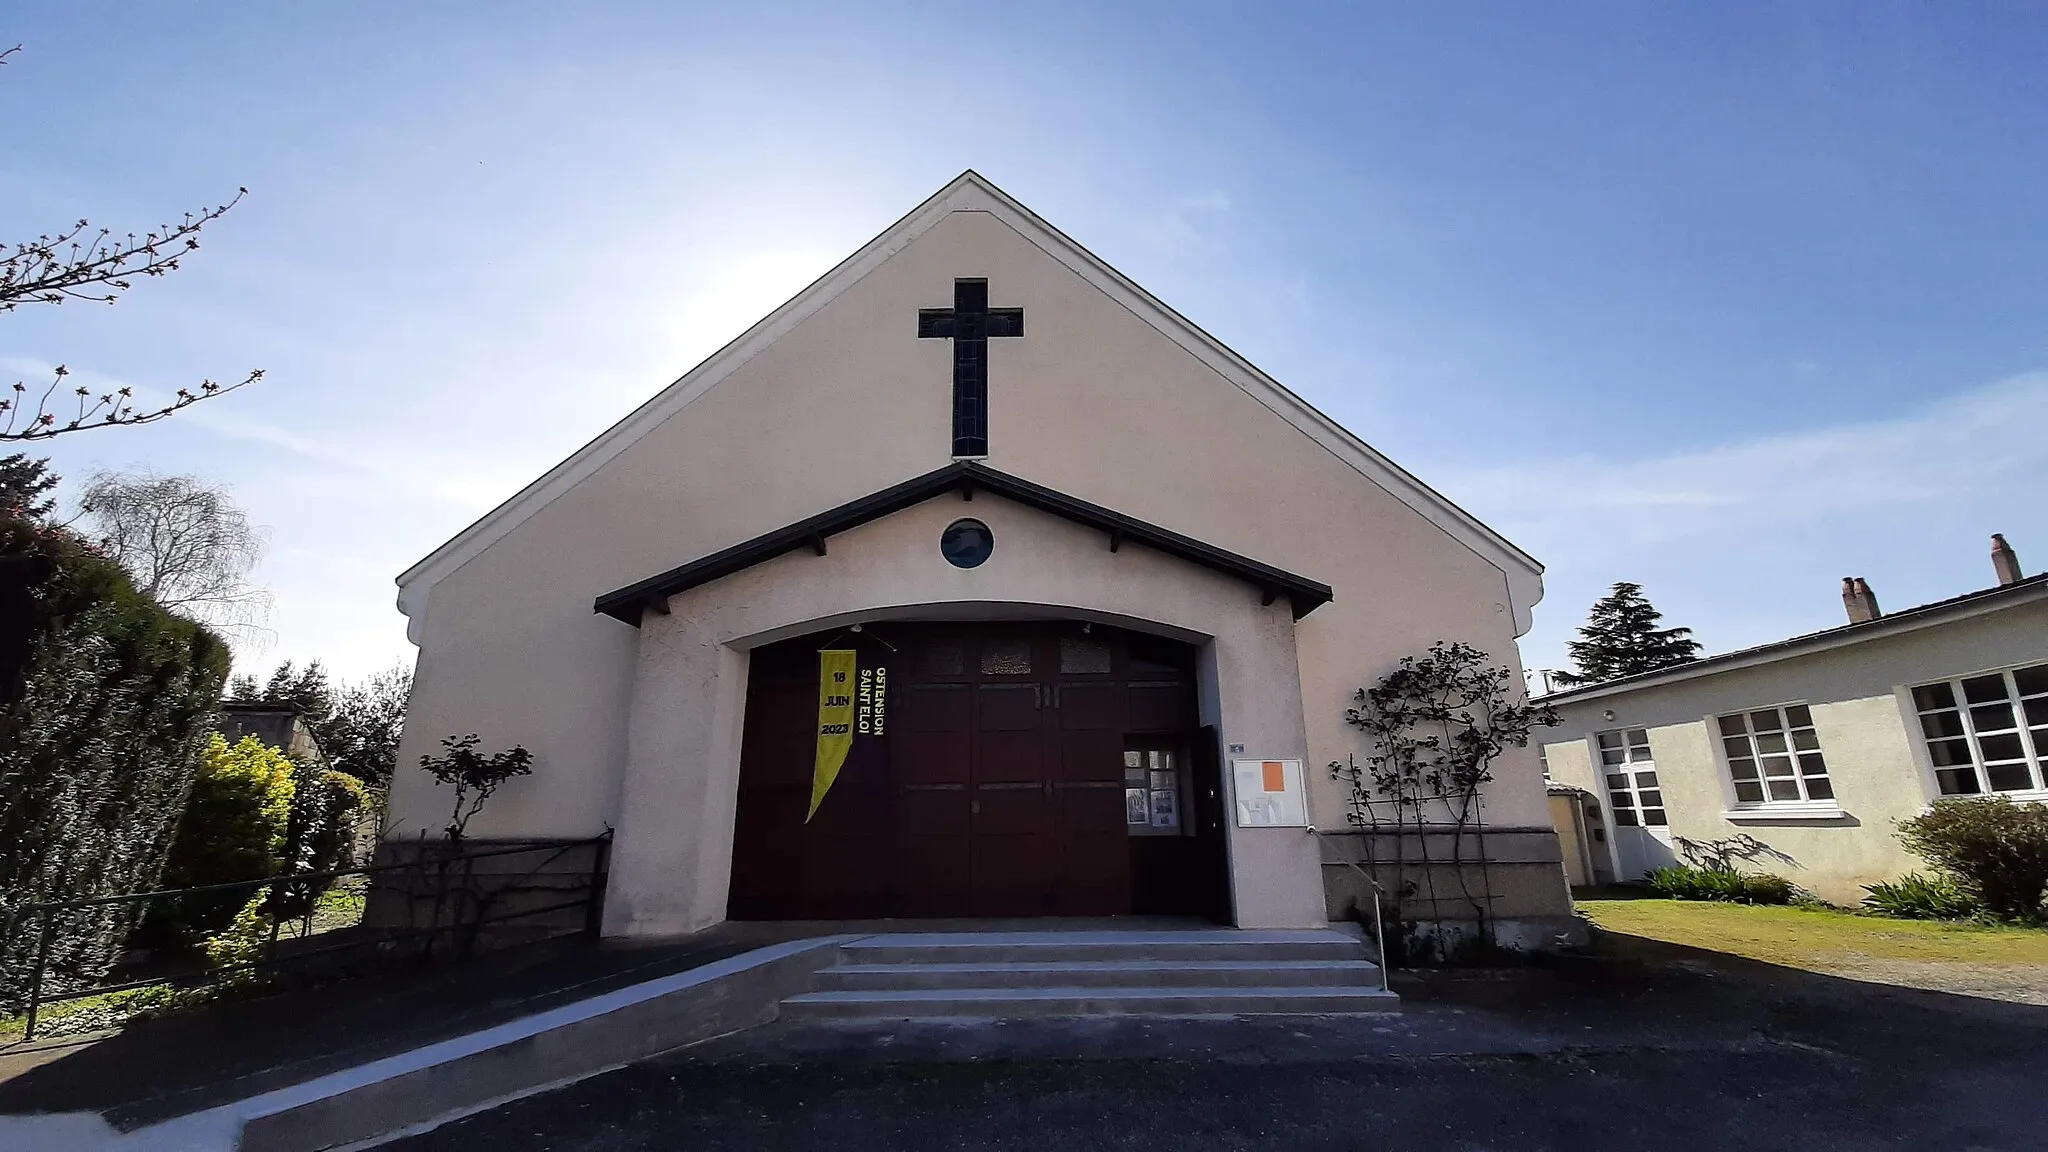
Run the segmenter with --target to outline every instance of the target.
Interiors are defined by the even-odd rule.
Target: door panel
[[[973,777],[977,786],[998,783],[1043,783],[1045,778],[1038,685],[1032,684],[1015,685],[980,685],[975,687],[974,762]]]
[[[972,693],[968,685],[897,685],[894,689],[895,700],[890,753],[896,782],[900,785],[947,783],[965,784],[969,777],[972,737]],[[807,764],[804,781],[808,786],[809,768]]]
[[[755,651],[750,669],[730,909],[735,918],[1117,915],[1136,909],[1132,872],[1137,853],[1125,822],[1123,752],[1133,732],[1169,740],[1193,734],[1193,649],[1101,625],[871,624],[854,640],[843,633],[799,638]],[[819,648],[860,645],[863,664],[887,661],[889,725],[885,746],[839,779],[814,820],[804,822],[814,761]],[[1155,836],[1149,840],[1153,889],[1205,887],[1186,845]]]
[[[1130,911],[1130,866],[1122,791],[1122,754],[1125,726],[1125,691],[1118,684],[1090,681],[1055,685],[1051,724],[1056,761],[1054,791],[1058,798],[1058,873],[1056,891],[1057,914],[1092,915]]]
[[[1048,803],[1041,689],[1036,683],[986,683],[975,686],[971,881],[975,916],[1033,916],[1047,913],[1055,871],[1053,825]],[[1014,638],[1004,638],[1001,649],[1005,670],[1019,665]]]
[[[1127,691],[1129,703],[1129,727],[1131,731],[1152,732],[1170,732],[1187,730],[1193,727],[1194,716],[1191,684],[1145,684],[1131,686]]]
[[[1124,697],[1126,693],[1122,686],[1114,683],[1086,682],[1082,683],[1061,683],[1054,686],[1054,704],[1061,714],[1060,727],[1062,731],[1112,730],[1121,732],[1126,726],[1124,719]]]

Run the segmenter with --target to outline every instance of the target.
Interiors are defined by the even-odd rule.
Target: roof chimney
[[[2022,572],[2016,554],[2001,533],[1993,533],[1991,555],[1998,582],[2001,586],[2017,583],[2022,579]]]
[[[1866,622],[1878,618],[1881,614],[1876,598],[1866,581],[1860,577],[1843,577],[1842,595],[1849,622],[1853,624]]]

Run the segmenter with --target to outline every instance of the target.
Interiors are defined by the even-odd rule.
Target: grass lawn
[[[1580,898],[1578,908],[1603,930],[1736,955],[1778,965],[1856,978],[2039,1003],[2048,1002],[2048,931],[1888,919],[1814,909],[1658,899],[1610,899]]]

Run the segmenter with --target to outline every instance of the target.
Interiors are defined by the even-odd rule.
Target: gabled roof
[[[1503,572],[1519,636],[1529,628],[1532,608],[1542,597],[1541,564],[1401,468],[970,169],[808,287],[552,469],[398,576],[400,609],[413,619],[409,633],[416,643],[425,600],[433,585],[635,442],[957,210],[989,213],[1340,459]]]
[[[1110,551],[1133,542],[1244,580],[1264,590],[1267,604],[1282,594],[1289,598],[1296,620],[1332,599],[1331,587],[971,461],[961,461],[597,597],[594,610],[638,627],[644,610],[666,611],[667,597],[799,549],[812,548],[824,555],[826,538],[950,492],[960,492],[970,499],[976,491],[991,493],[1105,532]]]
[[[2048,598],[2048,572],[2012,583],[1983,589],[1874,618],[1709,657],[1671,667],[1574,688],[1536,698],[1538,703],[1571,704],[1628,692],[1640,688],[1665,685],[1820,652],[1981,615],[2033,599]]]

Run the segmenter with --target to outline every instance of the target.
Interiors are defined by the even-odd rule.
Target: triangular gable
[[[412,619],[409,634],[417,644],[426,595],[434,583],[511,531],[515,526],[598,469],[956,211],[979,211],[991,214],[1334,455],[1503,572],[1508,582],[1518,636],[1529,628],[1531,609],[1542,597],[1541,564],[1419,480],[970,169],[802,291],[559,464],[468,527],[398,577],[400,609]]]

